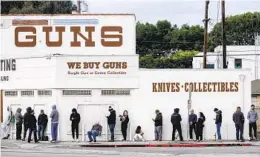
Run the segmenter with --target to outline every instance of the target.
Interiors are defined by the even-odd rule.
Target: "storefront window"
[[[206,64],[206,68],[209,69],[214,69],[214,66],[216,65],[212,64]]]
[[[234,64],[235,68],[236,69],[241,69],[242,67],[242,59],[235,59],[235,66]]]

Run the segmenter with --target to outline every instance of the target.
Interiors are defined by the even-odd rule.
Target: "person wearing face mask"
[[[81,118],[79,113],[77,113],[77,111],[74,107],[72,110],[72,114],[70,115],[70,119],[72,123],[71,126],[72,135],[74,142],[75,140],[79,141],[79,126],[80,120]],[[76,140],[75,137],[75,131],[76,133]]]

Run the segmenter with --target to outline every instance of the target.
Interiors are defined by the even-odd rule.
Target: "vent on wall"
[[[32,90],[28,90],[24,91],[21,91],[21,96],[34,96],[34,91]]]
[[[90,90],[62,90],[62,94],[68,96],[84,96],[88,95],[88,96],[92,94],[92,91]]]
[[[38,96],[52,96],[52,90],[38,90]]]
[[[16,91],[5,91],[5,96],[17,96],[18,94],[18,92]]]
[[[111,95],[130,95],[130,90],[101,90],[101,95],[108,95],[106,96]]]

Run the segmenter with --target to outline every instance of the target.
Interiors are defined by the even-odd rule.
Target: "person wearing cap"
[[[109,117],[108,115],[107,117],[109,129],[111,134],[111,138],[110,142],[114,142],[114,131],[116,123],[116,111],[110,106],[109,105],[109,109],[108,109],[110,113]]]
[[[163,122],[162,119],[163,121],[162,113],[158,110],[155,111],[156,116],[155,119],[151,119],[154,121],[155,129],[154,133],[155,131],[155,141],[162,141],[162,126]]]
[[[177,129],[180,139],[180,141],[183,141],[182,131],[181,124],[182,119],[180,114],[179,113],[179,108],[175,108],[174,111],[174,112],[171,116],[171,122],[173,127],[172,136],[172,141],[175,141],[175,133]]]
[[[217,132],[218,140],[221,141],[222,137],[221,136],[221,132],[222,118],[222,111],[217,108],[214,108],[214,112],[216,113],[215,124],[216,124]]]

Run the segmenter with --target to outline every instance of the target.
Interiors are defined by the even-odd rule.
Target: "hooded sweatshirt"
[[[20,108],[18,108],[15,115],[16,123],[18,125],[22,125],[23,121],[23,117],[21,113],[22,109]]]
[[[53,105],[52,107],[52,111],[50,115],[51,121],[53,123],[58,123],[59,119],[59,113],[56,109],[56,105]]]
[[[171,121],[172,125],[180,125],[182,120],[181,115],[179,113],[179,109],[175,108],[177,109],[174,109],[174,112],[171,116]]]
[[[248,113],[247,118],[249,121],[249,123],[255,123],[258,119],[258,113],[256,111],[252,110],[251,109]]]
[[[35,116],[33,112],[30,112],[32,113],[28,115],[28,128],[34,129],[38,128],[36,126],[37,121]]]
[[[76,109],[72,109],[74,110],[72,111],[76,113],[72,113],[70,116],[70,120],[72,121],[72,126],[77,126],[80,122],[80,118],[81,120],[80,114],[78,114]]]
[[[26,114],[25,112],[23,119],[24,117],[24,126],[27,127],[28,127],[29,123],[29,119],[28,119],[30,114],[31,114],[32,109],[30,108],[32,107],[28,107],[26,110]]]

